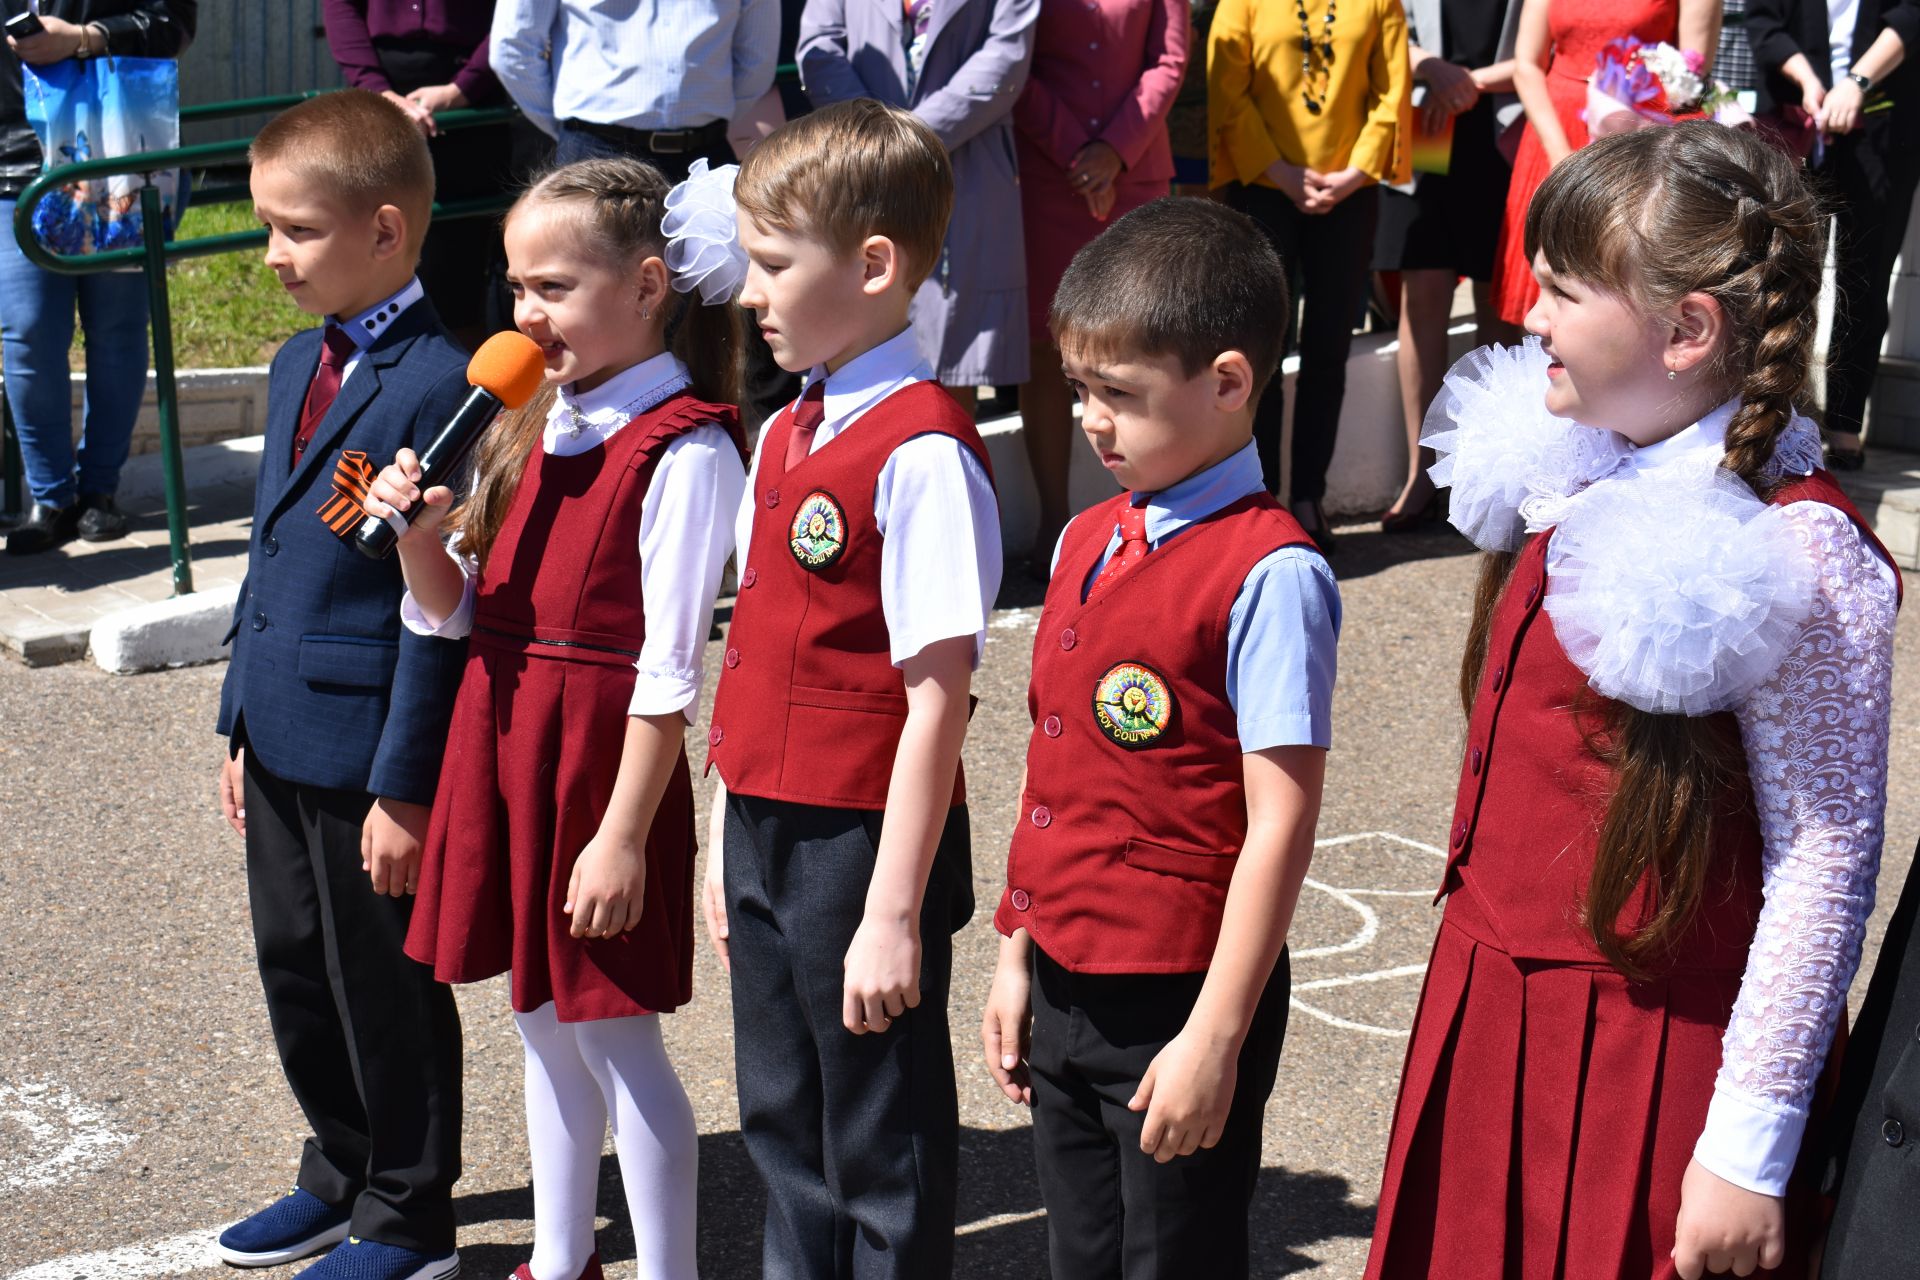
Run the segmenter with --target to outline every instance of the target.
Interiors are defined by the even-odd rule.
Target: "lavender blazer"
[[[806,0],[796,52],[804,89],[816,107],[865,96],[910,109],[938,134],[950,153],[955,175],[956,202],[942,259],[914,299],[913,321],[922,351],[942,381],[961,385],[1021,383],[1029,376],[1025,262],[1011,112],[1026,82],[1040,0],[935,0],[924,64],[914,92],[909,96],[902,0]]]

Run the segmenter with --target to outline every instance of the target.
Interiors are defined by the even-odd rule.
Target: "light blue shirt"
[[[780,19],[778,0],[499,0],[493,12],[489,56],[491,68],[524,114],[547,134],[556,134],[558,120],[572,119],[642,130],[686,129],[733,118],[757,102],[774,82]]]
[[[359,364],[363,355],[373,344],[398,318],[407,309],[425,297],[423,287],[416,275],[400,290],[352,317],[328,317],[331,322],[339,325],[354,342],[356,349],[342,369],[341,384],[345,384]]]
[[[1332,699],[1336,676],[1337,643],[1342,614],[1338,587],[1324,557],[1309,547],[1287,547],[1269,554],[1252,568],[1236,596],[1229,615],[1226,691],[1237,718],[1238,737],[1245,752],[1295,744],[1330,748]],[[1134,505],[1145,505],[1148,546],[1154,550],[1211,514],[1264,488],[1257,448],[1251,441],[1234,455],[1155,494],[1133,494]],[[1122,544],[1117,523],[1107,548],[1080,588],[1083,599],[1095,576]]]

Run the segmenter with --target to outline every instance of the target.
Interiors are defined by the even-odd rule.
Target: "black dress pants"
[[[353,1235],[441,1256],[454,1249],[452,1187],[459,1174],[462,1107],[462,1052],[458,1016],[451,990],[402,952],[413,900],[376,894],[361,864],[360,832],[372,798],[363,793],[305,786],[277,778],[247,753],[245,760],[246,843],[249,893],[257,956],[273,1034],[286,1077],[313,1133],[305,1145],[297,1183],[331,1206],[351,1206]]]
[[[1265,988],[1239,1056],[1237,1081],[1225,1130],[1218,1144],[1162,1164],[1139,1150],[1146,1114],[1126,1108],[1152,1060],[1185,1026],[1206,974],[1073,974],[1036,948],[1031,1001],[1034,1019],[1030,1054],[1033,1128],[1039,1183],[1047,1213],[1051,1271],[1056,1280],[1231,1280],[1249,1275],[1248,1214],[1260,1165],[1264,1108],[1274,1085],[1289,1013],[1290,961],[1284,949]]]
[[[958,1153],[957,1099],[947,1013],[953,933],[969,919],[973,907],[967,812],[953,808],[931,870],[922,909],[921,1003],[880,1032],[854,1035],[842,1024],[843,960],[862,918],[883,815],[728,794],[724,839],[738,1092],[744,1141],[767,1190],[763,1272],[767,1278],[937,1280],[952,1275]]]
[[[1836,202],[1836,306],[1826,372],[1826,424],[1831,430],[1857,434],[1862,430],[1867,403],[1879,368],[1880,350],[1889,323],[1888,292],[1894,264],[1900,252],[1920,175],[1920,110],[1892,111],[1865,116],[1860,128],[1831,142],[1821,171]]]
[[[1380,199],[1378,186],[1363,187],[1326,214],[1305,215],[1279,189],[1233,184],[1226,187],[1226,201],[1262,226],[1292,280],[1298,281],[1302,304],[1297,339],[1300,357],[1290,461],[1289,496],[1292,501],[1317,501],[1325,496],[1327,472],[1335,447],[1352,336],[1367,296]],[[1267,490],[1280,492],[1279,455],[1286,401],[1278,372],[1260,397],[1253,428]],[[1288,328],[1287,350],[1295,347],[1291,299],[1276,299],[1274,324]]]

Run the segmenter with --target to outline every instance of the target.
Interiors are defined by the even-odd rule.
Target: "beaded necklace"
[[[1302,55],[1302,98],[1308,112],[1316,117],[1320,114],[1328,97],[1331,66],[1336,61],[1331,36],[1336,14],[1336,0],[1327,0],[1322,38],[1318,43],[1314,40],[1305,0],[1295,0],[1300,29],[1299,44]],[[1320,56],[1319,67],[1315,66],[1317,52]]]

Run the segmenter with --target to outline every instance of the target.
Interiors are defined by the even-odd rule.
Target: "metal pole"
[[[188,533],[183,461],[180,439],[166,267],[167,256],[163,209],[159,190],[149,173],[140,193],[145,274],[147,283],[160,439],[168,518],[174,594],[190,594],[193,590]]]

